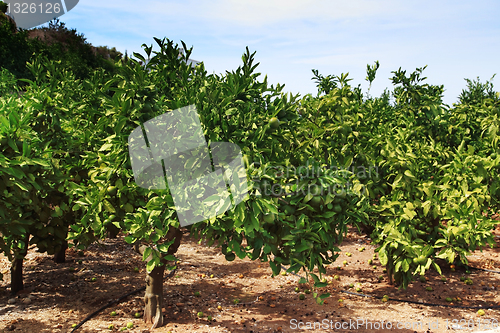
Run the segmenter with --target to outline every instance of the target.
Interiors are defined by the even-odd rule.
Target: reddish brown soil
[[[389,331],[386,323],[391,322],[397,332],[452,332],[452,324],[469,325],[470,329],[461,329],[463,333],[487,328],[487,319],[499,320],[498,309],[488,309],[488,305],[500,305],[499,287],[499,274],[473,270],[469,276],[473,281],[472,287],[459,280],[466,273],[460,268],[453,272],[447,267],[442,271],[448,282],[442,282],[437,272],[429,271],[427,283],[414,282],[404,291],[388,284],[386,278],[379,283],[378,277],[385,274],[377,259],[370,265],[366,262],[373,257],[375,247],[368,239],[352,230],[341,248],[342,252],[336,263],[327,269],[327,279],[331,284],[319,291],[332,293],[324,305],[317,305],[311,294],[306,294],[305,300],[299,300],[299,295],[294,289],[299,286],[301,293],[310,286],[298,283],[299,277],[291,274],[272,277],[268,264],[237,259],[228,263],[218,249],[206,247],[186,235],[177,255],[181,262],[173,277],[166,280],[164,285],[166,325],[151,332],[294,332],[300,331],[295,323],[301,321],[305,324],[316,325],[316,329],[304,326],[302,331],[313,332],[337,331],[382,332]],[[25,262],[25,291],[14,297],[9,295],[8,261],[2,257],[0,261],[0,269],[6,276],[1,284],[0,307],[0,332],[71,332],[71,327],[105,304],[144,285],[144,265],[139,256],[119,237],[88,248],[82,257],[72,250],[68,250],[67,264],[55,264],[50,258],[31,249]],[[135,325],[129,332],[150,332],[140,318],[134,318],[135,313],[142,313],[143,291],[103,311],[85,323],[75,332],[90,332],[109,331],[109,325],[114,325],[114,331],[120,331],[129,321]],[[495,247],[470,255],[471,266],[490,269],[500,270],[499,248]],[[484,305],[486,315],[479,317],[476,309],[465,309],[400,302],[393,299],[449,305],[445,298],[461,297],[454,305],[467,306]],[[387,294],[391,299],[387,303],[373,297],[362,297],[341,292],[354,292],[359,282],[364,294],[379,297]],[[341,270],[336,269],[345,259],[349,263]],[[346,328],[326,330],[326,324],[334,326]],[[371,322],[373,327],[361,324],[363,320]],[[397,322],[409,327],[396,329]],[[355,330],[353,325],[358,319],[360,324]],[[197,318],[197,312],[203,312],[203,318]],[[140,273],[134,272],[134,267],[140,267]],[[362,246],[366,247],[362,253],[358,249]],[[426,291],[426,287],[432,287],[433,291]],[[350,283],[355,284],[355,288],[349,288]],[[114,310],[117,316],[109,315]]]

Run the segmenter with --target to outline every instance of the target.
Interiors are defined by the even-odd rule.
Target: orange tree
[[[319,158],[336,167],[350,167],[363,185],[363,192],[372,205],[365,208],[369,218],[362,220],[361,226],[379,245],[377,250],[382,264],[387,266],[389,278],[404,288],[417,275],[423,275],[431,266],[440,273],[443,258],[449,264],[458,260],[466,265],[468,253],[489,244],[493,244],[492,230],[496,223],[490,219],[491,209],[498,210],[498,183],[495,176],[499,169],[498,148],[498,98],[491,85],[468,81],[469,90],[462,93],[460,104],[451,109],[442,103],[443,87],[424,84],[423,67],[406,76],[406,71],[396,70],[392,79],[396,87],[392,92],[386,91],[378,98],[362,97],[358,88],[351,88],[346,75],[325,77],[313,70],[319,91],[318,97],[306,96],[301,100],[300,112],[308,130],[300,132],[298,149],[302,156]],[[367,81],[373,82],[378,66],[377,62],[373,67],[368,66]],[[390,103],[391,93],[395,101]]]
[[[54,254],[63,247],[66,237],[62,221],[65,205],[56,204],[54,198],[64,187],[64,175],[53,162],[51,150],[47,146],[43,137],[31,127],[39,108],[48,100],[38,100],[29,94],[21,99],[15,94],[8,94],[0,98],[0,230],[1,235],[0,242],[2,252],[11,260],[11,292],[15,293],[23,289],[23,261],[27,251],[29,243],[36,243],[41,250]]]
[[[197,224],[192,230],[222,245],[222,250],[228,260],[233,260],[235,256],[269,261],[274,274],[278,274],[283,264],[290,265],[287,271],[297,271],[303,268],[310,273],[316,266],[321,274],[326,272],[324,266],[336,260],[336,246],[341,240],[348,222],[359,222],[366,218],[361,184],[351,171],[334,169],[328,164],[330,151],[323,155],[323,149],[331,142],[319,144],[318,140],[324,133],[323,125],[331,122],[328,114],[316,115],[316,120],[321,126],[312,126],[308,115],[309,109],[299,114],[300,105],[295,96],[282,94],[283,86],[268,88],[266,82],[257,82],[259,73],[254,73],[253,55],[247,50],[243,57],[243,66],[225,76],[222,80],[212,76],[211,81],[203,91],[219,94],[227,98],[212,102],[202,94],[197,95],[201,106],[200,114],[207,128],[223,129],[217,132],[209,131],[211,140],[237,142],[245,155],[250,181],[250,197],[233,211],[218,219]],[[317,274],[311,274],[317,287],[324,286]],[[341,161],[342,165],[350,163],[346,159]],[[317,297],[318,302],[322,303],[322,297]],[[211,110],[207,115],[203,110]]]
[[[266,78],[261,82],[255,72],[254,55],[247,50],[243,57],[243,66],[222,76],[207,74],[202,64],[192,67],[186,63],[190,50],[179,58],[179,48],[170,41],[155,39],[161,50],[152,56],[152,47],[143,46],[150,61],[144,67],[146,60],[141,54],[134,54],[135,59],[117,64],[117,74],[110,78],[98,72],[87,80],[78,83],[82,91],[68,98],[67,107],[72,113],[61,126],[73,129],[72,136],[82,152],[79,167],[88,171],[86,180],[67,189],[71,209],[78,217],[78,223],[72,224],[69,237],[76,246],[83,249],[97,238],[105,236],[110,227],[118,228],[127,234],[126,241],[134,245],[146,261],[147,279],[144,320],[156,327],[162,324],[162,277],[180,243],[179,223],[170,190],[147,190],[135,184],[128,151],[128,136],[137,126],[166,112],[188,105],[196,105],[207,142],[233,142],[241,148],[246,163],[250,195],[233,210],[190,227],[192,232],[222,246],[227,260],[233,260],[236,256],[269,261],[274,274],[278,274],[283,264],[287,264],[290,271],[319,269],[320,274],[325,272],[325,266],[336,259],[335,245],[341,240],[347,221],[360,221],[366,218],[361,184],[352,172],[346,170],[341,174],[330,169],[323,156],[312,154],[316,142],[308,140],[305,147],[300,138],[306,131],[311,132],[306,120],[298,114],[297,97],[283,94],[283,86],[269,86]],[[316,274],[311,274],[317,287],[325,286]],[[317,297],[319,304],[326,295]],[[320,135],[314,128],[314,137]]]
[[[387,265],[389,276],[405,287],[415,274],[423,274],[431,265],[439,271],[439,259],[466,261],[466,254],[490,241],[493,224],[481,214],[489,204],[497,205],[499,187],[494,174],[498,172],[497,139],[498,99],[486,99],[474,104],[463,104],[450,111],[441,102],[442,87],[421,84],[420,69],[408,77],[400,69],[394,76],[396,104],[390,104],[387,91],[379,98],[364,99],[359,88],[351,88],[347,75],[323,77],[314,72],[324,96],[301,98],[283,93],[284,85],[269,85],[266,78],[260,81],[253,55],[246,49],[241,67],[223,75],[208,75],[202,63],[194,67],[187,64],[191,49],[180,55],[179,48],[170,41],[155,39],[160,51],[143,45],[149,61],[139,53],[129,60],[115,63],[116,72],[110,75],[102,70],[95,71],[86,80],[75,80],[71,74],[50,61],[36,61],[30,66],[36,78],[27,89],[33,104],[24,101],[33,114],[26,116],[25,131],[32,129],[44,135],[38,146],[40,154],[47,148],[47,162],[42,165],[57,176],[41,199],[50,201],[50,223],[65,214],[71,214],[68,220],[70,245],[82,249],[98,239],[121,230],[142,255],[148,269],[144,320],[154,327],[162,326],[163,282],[164,269],[173,267],[174,255],[181,242],[180,224],[170,188],[149,190],[136,185],[128,150],[129,133],[153,118],[188,105],[196,106],[205,138],[209,145],[219,142],[237,143],[244,156],[249,195],[233,209],[188,227],[192,233],[220,246],[227,260],[247,257],[269,262],[275,276],[285,266],[289,272],[304,269],[317,288],[325,286],[321,278],[327,264],[335,261],[340,243],[349,223],[370,230],[378,243],[381,262]],[[7,240],[8,235],[26,236],[29,232],[14,234],[7,226],[3,232],[5,249],[25,248],[22,242]],[[23,215],[17,206],[4,221]],[[43,250],[44,235],[31,238]],[[57,202],[47,199],[56,190],[61,193]],[[369,82],[373,80],[377,66],[369,69]],[[212,204],[221,206],[223,199],[216,197]],[[476,118],[468,117],[471,110],[478,113]],[[327,295],[316,295],[318,304]],[[4,116],[11,124],[13,116]],[[198,162],[195,155],[189,162]]]
[[[380,184],[384,190],[375,205],[377,219],[374,225],[374,238],[381,246],[377,249],[382,264],[387,265],[390,280],[394,279],[401,287],[405,287],[416,275],[423,275],[431,266],[441,274],[440,260],[444,259],[449,265],[459,259],[463,264],[467,264],[466,254],[493,242],[492,231],[495,223],[485,214],[489,207],[498,206],[498,188],[495,181],[500,160],[496,158],[497,142],[492,135],[497,125],[498,101],[489,100],[481,106],[460,104],[450,109],[441,100],[443,87],[423,84],[422,67],[407,77],[405,71],[399,70],[394,72],[393,82],[396,86],[394,92],[395,104],[373,109],[377,100],[366,103],[372,117],[384,118],[385,122],[377,127],[370,144],[375,163],[380,166],[382,178]]]
[[[87,96],[94,92],[88,88],[91,84],[77,80],[71,70],[56,61],[49,61],[39,55],[25,65],[34,81],[27,79],[16,80],[7,70],[2,69],[1,101],[2,130],[2,156],[4,163],[2,190],[2,200],[5,214],[2,220],[2,234],[6,243],[3,250],[12,261],[11,292],[15,293],[23,288],[22,273],[22,262],[28,244],[35,244],[39,251],[54,255],[55,262],[64,262],[67,243],[68,225],[73,224],[78,213],[71,196],[76,187],[88,173],[82,166],[80,155],[91,143],[79,136],[79,129],[86,120],[79,117],[81,108],[75,110],[68,108],[72,100],[82,100],[89,103]],[[24,227],[17,227],[17,223],[25,223]],[[18,83],[23,83],[22,91]],[[98,72],[105,78],[102,70]],[[21,167],[21,173],[15,171]],[[13,234],[16,240],[9,238]],[[75,123],[70,124],[69,119]]]
[[[54,255],[55,262],[65,262],[68,228],[77,218],[71,196],[81,177],[80,155],[85,149],[88,142],[78,136],[73,127],[69,126],[69,119],[75,120],[79,110],[68,109],[70,100],[82,100],[83,84],[69,71],[58,63],[38,57],[26,66],[36,80],[23,79],[26,90],[18,94],[17,81],[13,79],[9,87],[5,87],[1,105],[2,127],[2,156],[4,163],[2,189],[3,211],[9,214],[2,217],[3,235],[7,243],[2,250],[13,260],[11,292],[15,293],[22,289],[22,261],[28,244],[35,244],[39,251]],[[17,240],[7,239],[12,233]],[[19,223],[24,223],[23,227],[16,226]],[[13,255],[8,251],[15,251]]]

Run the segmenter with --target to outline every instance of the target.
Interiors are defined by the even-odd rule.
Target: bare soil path
[[[443,333],[480,331],[492,328],[500,321],[500,308],[488,308],[500,304],[500,274],[475,270],[469,276],[473,281],[473,285],[467,285],[459,279],[467,274],[460,268],[443,270],[446,282],[434,271],[427,273],[427,282],[414,281],[407,290],[400,290],[388,284],[387,279],[379,280],[384,273],[378,259],[368,265],[368,260],[373,260],[375,246],[353,229],[341,247],[342,251],[336,263],[328,267],[326,279],[332,283],[319,291],[332,293],[323,305],[316,304],[312,294],[304,294],[309,285],[298,284],[299,277],[292,274],[280,275],[272,279],[269,264],[238,259],[228,263],[218,248],[209,248],[186,235],[176,257],[180,259],[179,269],[164,284],[166,325],[153,331],[134,315],[142,313],[144,291],[131,296],[103,311],[85,323],[75,332],[120,332],[129,322],[134,324],[127,332],[319,332],[380,332],[395,331],[404,333],[423,332]],[[55,264],[48,256],[30,250],[25,263],[25,291],[14,297],[9,294],[9,264],[6,258],[0,257],[0,270],[6,275],[0,285],[0,332],[72,332],[71,327],[105,304],[129,292],[144,286],[145,267],[140,257],[119,237],[88,248],[81,257],[75,250],[68,250],[67,264]],[[470,255],[471,266],[500,271],[499,247],[494,247]],[[485,316],[479,316],[476,309],[453,308],[457,306],[484,306]],[[345,292],[355,293],[359,286],[361,293],[376,297],[363,297]],[[432,306],[402,302],[396,299],[436,305]],[[384,295],[391,297],[387,303],[379,299]],[[500,245],[500,233],[495,231],[497,239]],[[451,303],[446,301],[447,297],[456,299]],[[300,294],[306,295],[304,300],[299,299]]]

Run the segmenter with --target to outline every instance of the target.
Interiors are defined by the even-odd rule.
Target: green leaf
[[[320,281],[319,277],[315,274],[313,273],[308,274],[312,277],[315,283],[319,283]]]
[[[14,182],[12,183],[18,186],[21,190],[28,192],[29,190],[29,188],[24,184],[16,180],[15,180],[11,182]]]
[[[146,59],[140,54],[136,52],[133,52],[133,56],[142,61],[144,65],[146,63]]]
[[[434,248],[432,246],[428,245],[426,245],[422,251],[422,255],[424,255],[426,257],[430,257],[433,252],[434,252]]]
[[[381,265],[385,266],[386,264],[387,266],[388,261],[387,252],[386,254],[385,247],[383,250],[381,249],[378,254]]]
[[[251,226],[253,230],[259,230],[260,226],[259,221],[253,214],[251,216],[250,214],[250,219],[252,223]]]
[[[424,202],[422,205],[423,210],[424,214],[424,216],[427,216],[431,205],[431,201],[427,200],[429,201]]]
[[[403,272],[407,272],[409,269],[409,264],[408,259],[404,259],[401,266],[403,267],[401,267],[403,271]]]
[[[398,174],[396,177],[396,178],[392,185],[393,188],[397,187],[397,186],[401,180],[403,176],[402,174]]]
[[[438,273],[439,274],[441,275],[442,273],[440,266],[438,265],[433,261],[432,260],[432,265],[434,268]]]
[[[295,252],[299,253],[304,251],[309,250],[309,246],[306,241],[302,239],[300,244],[298,245],[294,248]]]
[[[13,167],[6,169],[6,172],[10,174],[19,179],[23,179],[25,177],[24,173],[20,170],[14,167]]]
[[[162,258],[168,261],[177,261],[177,258],[175,256],[171,255],[167,255]]]
[[[8,140],[8,144],[15,152],[19,153],[18,147],[17,146],[14,141],[10,138]]]
[[[143,261],[146,261],[148,257],[149,257],[152,252],[152,249],[149,247],[148,247],[144,250],[143,255]]]
[[[260,206],[256,201],[252,201],[252,216],[257,216],[262,213],[262,210]]]
[[[147,264],[146,268],[148,272],[152,272],[155,267],[156,267],[156,263],[155,259],[151,259]]]
[[[233,212],[233,215],[235,219],[235,226],[239,226],[244,222],[245,218],[245,204],[244,202],[240,202],[235,208]]]
[[[411,172],[410,170],[405,170],[404,175],[406,175],[406,176],[414,179],[415,177]]]
[[[111,213],[116,213],[116,211],[112,204],[107,200],[105,200],[107,199],[103,200],[103,203],[105,210]]]
[[[431,258],[428,258],[426,263],[425,266],[425,270],[427,270],[431,267],[430,266],[432,263],[433,262]]]
[[[452,250],[454,249],[448,248],[445,252],[447,260],[448,260],[448,263],[450,263],[454,262],[455,258],[455,252]]]
[[[231,115],[236,114],[238,113],[238,109],[236,108],[231,108],[225,111],[225,115]]]
[[[260,247],[254,247],[254,248],[251,255],[250,259],[255,260],[260,257],[262,250],[262,248]]]
[[[301,269],[302,267],[306,266],[305,262],[300,260],[296,258],[292,258],[292,261],[296,263],[296,264],[293,265],[294,269],[293,270],[293,271],[297,271]],[[296,266],[297,268],[296,270],[295,268]]]
[[[125,242],[129,244],[133,244],[135,242],[136,238],[130,235],[129,235],[124,238]]]
[[[317,282],[313,285],[317,288],[320,288],[328,286],[328,283],[321,282]]]
[[[35,158],[34,158],[30,160],[36,164],[46,167],[50,167],[50,165],[46,160]]]
[[[394,268],[394,272],[399,272],[400,268],[402,264],[402,261],[398,261],[395,265]]]
[[[29,157],[31,150],[30,152],[30,147],[27,141],[24,141],[23,144],[23,156],[25,157]]]
[[[103,145],[99,150],[99,152],[104,151],[110,150],[113,146],[113,144],[111,143],[107,143]]]
[[[447,239],[441,238],[439,239],[434,243],[434,247],[437,248],[443,247],[447,245],[448,243]]]
[[[160,251],[162,253],[167,253],[170,245],[169,243],[162,243],[157,246],[159,252]]]
[[[162,207],[165,203],[165,202],[162,198],[157,196],[150,199],[147,203],[145,208],[149,210],[150,210],[155,207]]]
[[[410,220],[411,220],[417,215],[415,211],[411,210],[410,210],[406,207],[404,207],[403,210],[405,214],[408,218]]]
[[[276,265],[273,261],[270,261],[269,263],[271,267],[274,277],[275,276],[279,275],[281,268],[281,266],[280,265]]]
[[[278,214],[278,211],[274,205],[272,205],[265,200],[262,200],[261,202],[271,213]]]
[[[75,224],[71,225],[70,224],[70,228],[77,233],[80,233],[82,231],[83,227],[79,225],[73,225]],[[126,241],[126,236],[125,239]]]

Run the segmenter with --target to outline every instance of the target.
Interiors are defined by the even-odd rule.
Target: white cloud
[[[500,4],[499,0],[451,1],[352,0],[348,1],[320,0],[226,0],[202,1],[198,0],[174,1],[100,1],[88,0],[79,4],[70,13],[62,17],[67,26],[85,34],[89,41],[96,45],[116,46],[120,51],[141,52],[141,43],[156,45],[152,37],[167,37],[177,42],[183,40],[195,49],[191,58],[204,61],[208,71],[219,73],[239,67],[246,46],[257,53],[255,60],[262,63],[257,70],[269,76],[271,81],[287,84],[285,90],[304,93],[316,91],[312,78],[311,68],[315,68],[325,75],[349,72],[357,84],[364,83],[366,66],[379,59],[381,67],[372,88],[373,95],[383,92],[384,87],[390,87],[390,72],[401,67],[409,73],[417,67],[429,65],[425,73],[434,84],[444,84],[453,100],[465,85],[463,77],[489,79],[493,73],[500,73],[500,65],[496,59],[500,43],[500,27],[497,22],[500,15]]]
[[[208,16],[221,21],[231,22],[236,25],[263,27],[293,20],[302,20],[307,19],[319,21],[354,18],[379,15],[384,11],[375,1],[365,0],[342,1],[288,0],[220,0],[211,2],[211,5],[206,7]],[[389,4],[396,9],[398,1],[383,1],[384,3]]]

